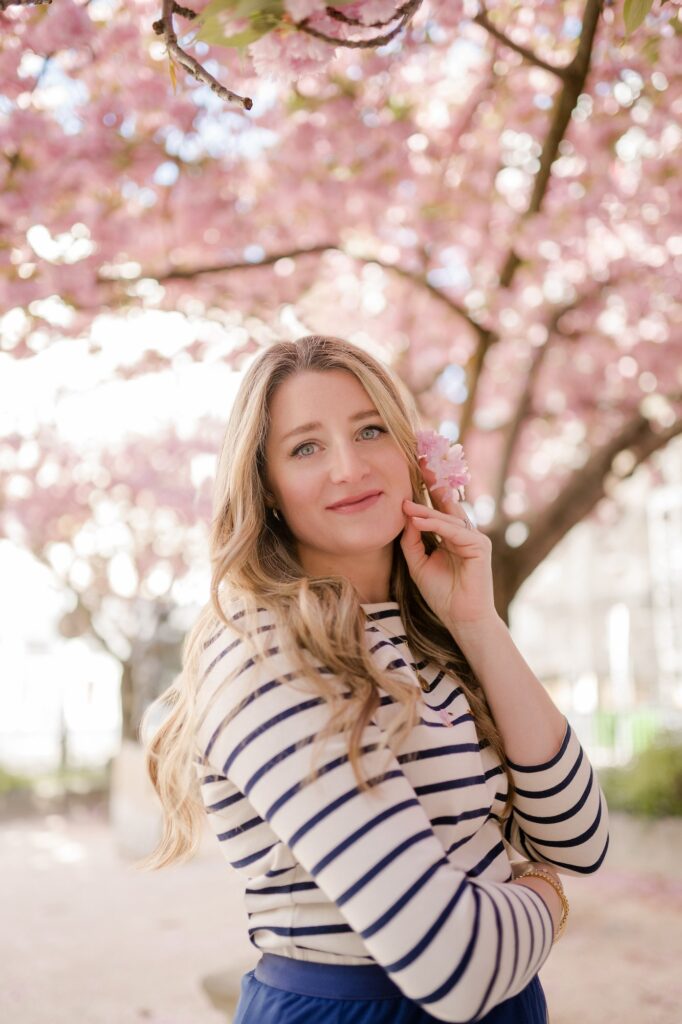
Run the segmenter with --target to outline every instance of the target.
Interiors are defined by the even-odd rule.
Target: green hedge
[[[14,792],[18,790],[30,790],[32,783],[31,778],[10,771],[0,765],[0,796],[10,792]]]
[[[650,817],[682,816],[682,734],[663,730],[648,747],[639,752],[626,766],[599,770],[599,780],[610,809],[619,810]]]
[[[0,797],[6,794],[21,791],[33,792],[44,781],[49,781],[62,791],[78,793],[100,791],[106,791],[109,783],[108,771],[106,767],[86,768],[77,768],[27,775],[16,773],[0,765]]]

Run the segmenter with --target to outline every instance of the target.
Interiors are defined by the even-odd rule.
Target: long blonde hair
[[[138,732],[145,746],[147,770],[160,800],[163,814],[162,836],[155,850],[136,866],[148,871],[191,858],[199,845],[206,818],[195,763],[204,760],[195,738],[199,724],[200,658],[203,650],[221,623],[250,642],[259,654],[264,649],[255,632],[241,631],[224,610],[220,598],[238,597],[247,620],[261,607],[271,611],[279,634],[289,638],[289,649],[299,671],[329,703],[330,720],[319,740],[335,731],[347,733],[349,760],[360,788],[369,789],[361,771],[360,739],[378,705],[380,687],[400,706],[389,731],[390,746],[398,746],[417,722],[421,692],[411,682],[378,668],[363,641],[365,617],[358,594],[348,579],[337,575],[306,577],[297,556],[294,538],[283,519],[277,519],[267,504],[265,449],[273,393],[282,382],[297,372],[342,369],[354,374],[374,403],[392,437],[401,448],[409,466],[413,500],[432,505],[417,462],[415,431],[421,428],[413,399],[401,381],[370,354],[351,343],[336,337],[313,335],[273,344],[248,365],[228,419],[217,468],[209,541],[211,568],[211,595],[184,640],[181,671],[170,687],[145,710]],[[398,602],[408,644],[416,661],[429,660],[455,676],[470,705],[478,735],[497,752],[510,788],[502,817],[509,813],[514,789],[501,738],[480,684],[450,633],[429,608],[409,573],[398,539],[394,539],[389,598]],[[308,657],[318,660],[351,691],[345,700],[336,683],[314,667]],[[171,709],[150,739],[144,739],[161,706]],[[434,533],[421,533],[428,554],[438,545]]]

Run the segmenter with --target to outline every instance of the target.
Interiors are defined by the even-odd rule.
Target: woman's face
[[[270,407],[271,424],[266,444],[266,483],[284,520],[297,541],[299,557],[305,569],[314,574],[335,571],[357,580],[390,567],[393,541],[407,524],[402,508],[403,499],[413,497],[408,462],[359,380],[349,371],[336,369],[323,371],[302,371],[286,379],[273,394]],[[354,508],[334,509],[330,505],[374,491],[379,496]]]

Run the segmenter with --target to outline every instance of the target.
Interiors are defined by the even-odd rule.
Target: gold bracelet
[[[562,908],[562,915],[555,935],[553,940],[553,944],[557,941],[564,931],[570,908],[561,882],[557,879],[545,869],[540,866],[532,866],[522,872],[517,878],[518,879],[530,876],[542,878],[552,886],[561,900]]]

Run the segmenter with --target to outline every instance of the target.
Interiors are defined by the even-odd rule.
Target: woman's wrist
[[[529,867],[520,875],[514,879],[514,883],[523,885],[528,888],[532,888],[543,900],[547,906],[553,921],[554,931],[554,942],[556,942],[563,933],[569,912],[569,905],[562,884],[556,875],[538,865]]]

